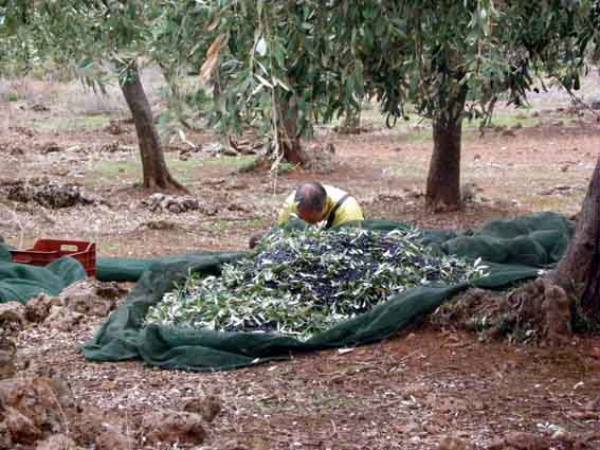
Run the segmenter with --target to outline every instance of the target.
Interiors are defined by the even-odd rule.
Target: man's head
[[[325,210],[327,195],[325,189],[320,183],[314,182],[307,183],[304,183],[297,188],[294,199],[298,206],[298,216],[307,223],[314,224],[323,220]]]

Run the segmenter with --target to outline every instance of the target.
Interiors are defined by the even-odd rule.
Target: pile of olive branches
[[[165,294],[161,302],[148,311],[146,322],[181,326],[204,327],[219,331],[253,331],[282,333],[306,339],[340,321],[368,311],[394,294],[416,286],[439,284],[455,284],[481,276],[486,268],[477,261],[471,262],[453,257],[433,255],[430,249],[419,244],[417,232],[394,231],[386,233],[356,229],[327,232],[309,229],[291,232],[277,232],[264,239],[255,256],[224,265],[220,276],[191,277],[175,291]]]

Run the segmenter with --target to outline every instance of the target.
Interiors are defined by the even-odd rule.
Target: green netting
[[[148,259],[135,259],[107,257],[97,259],[97,265],[96,278],[100,281],[135,282],[139,280],[143,273],[150,269],[154,264],[159,263],[167,264],[171,262],[179,262],[187,256],[195,258],[199,253],[190,253],[189,255],[185,255]],[[223,252],[202,252],[201,255],[221,255]]]
[[[106,258],[97,258],[97,265],[96,276],[99,281],[116,281],[121,282],[128,281],[133,282],[138,281],[142,274],[150,268],[159,259],[146,259]]]
[[[39,267],[13,263],[7,246],[0,242],[0,302],[17,301],[24,303],[28,300],[42,293],[50,295],[57,295],[66,287],[75,282],[86,278],[86,274],[82,265],[73,258],[65,257],[57,260],[44,267]]]
[[[191,274],[216,274],[222,263],[244,257],[245,253],[202,253],[152,262],[149,270],[145,271],[124,305],[114,312],[97,334],[83,349],[86,358],[93,361],[116,361],[140,359],[151,365],[165,368],[201,371],[237,368],[274,359],[287,358],[291,353],[345,346],[353,346],[379,341],[401,330],[419,318],[431,312],[456,293],[470,286],[465,284],[451,286],[415,288],[394,296],[369,312],[341,323],[305,342],[284,336],[240,332],[230,333],[155,325],[143,326],[144,318],[149,307],[159,302],[164,294]],[[490,275],[478,281],[477,286],[492,289],[500,289],[537,276],[540,269],[549,267],[558,261],[574,231],[574,225],[561,215],[544,213],[515,219],[490,222],[480,232],[423,231],[422,240],[440,251],[470,258],[481,257],[489,263]],[[363,226],[368,229],[389,230],[408,227],[407,225],[385,221],[366,221]],[[106,259],[106,271],[115,270]],[[118,260],[119,264],[127,266],[127,260]],[[144,266],[138,260],[136,268]]]

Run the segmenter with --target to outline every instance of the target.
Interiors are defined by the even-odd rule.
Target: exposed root
[[[456,327],[479,333],[485,339],[507,338],[512,341],[525,342],[542,342],[552,345],[561,345],[570,341],[572,336],[575,313],[575,302],[567,294],[564,289],[543,278],[539,278],[509,293],[495,293],[479,289],[472,289],[458,296],[438,309],[431,318],[432,323],[445,327]]]

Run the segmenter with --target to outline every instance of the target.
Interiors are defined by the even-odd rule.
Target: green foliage
[[[579,73],[584,66],[584,52],[592,36],[591,11],[595,1],[568,1],[553,0],[538,2],[521,1],[501,2],[489,0],[445,1],[407,0],[381,3],[375,0],[362,1],[362,11],[348,9],[343,19],[347,25],[347,31],[365,68],[365,78],[368,92],[376,96],[384,112],[397,118],[407,113],[407,105],[412,104],[418,114],[438,121],[459,120],[464,115],[461,97],[466,94],[467,106],[466,117],[489,117],[500,93],[508,93],[508,103],[519,105],[525,103],[527,91],[533,89],[536,75],[552,76],[571,89],[579,88]]]
[[[0,71],[16,66],[31,67],[43,60],[54,60],[93,87],[101,87],[114,68],[124,82],[131,62],[141,57],[159,64],[171,89],[170,103],[179,119],[188,115],[179,104],[185,104],[206,116],[210,126],[227,133],[239,133],[250,124],[273,138],[286,120],[294,122],[296,135],[310,135],[314,124],[358,112],[362,97],[376,97],[390,124],[411,112],[438,121],[458,121],[464,117],[488,119],[501,96],[517,106],[526,102],[527,92],[535,88],[537,76],[549,76],[570,89],[578,89],[580,72],[585,69],[585,54],[597,40],[598,20],[596,0],[495,1],[491,0],[417,0],[303,1],[270,2],[262,0],[157,0],[124,2],[120,0],[58,0],[50,2],[12,1],[0,9]],[[205,69],[203,87],[182,89],[182,81],[188,73],[199,74]]]
[[[203,279],[191,277],[179,290],[166,294],[161,302],[149,311],[146,322],[209,328],[220,331],[263,331],[295,335],[304,339],[324,330],[338,322],[365,312],[394,294],[414,286],[436,284],[452,284],[472,279],[483,274],[483,266],[452,257],[433,256],[428,249],[417,243],[418,236],[412,232],[393,231],[386,234],[358,229],[348,229],[331,232],[308,229],[287,233],[279,231],[266,238],[255,256],[223,267],[221,277],[210,276]]]
[[[21,73],[34,66],[51,62],[71,76],[82,80],[84,84],[94,89],[101,89],[115,71],[121,78],[132,60],[147,53],[151,40],[152,25],[160,14],[159,1],[139,2],[124,2],[117,0],[91,1],[63,0],[39,2],[21,0],[14,1],[5,10],[7,26],[0,27],[0,34],[4,34],[3,44],[8,60],[21,62]],[[27,53],[18,49],[28,49]],[[0,66],[1,71],[6,66]]]
[[[322,2],[318,1],[276,2],[240,0],[172,2],[160,34],[164,49],[178,48],[177,52],[168,52],[169,64],[184,68],[186,60],[197,72],[205,62],[210,44],[225,38],[226,46],[211,55],[217,61],[206,87],[213,90],[215,103],[199,105],[207,115],[211,126],[228,133],[240,133],[248,125],[257,126],[272,139],[287,119],[295,122],[296,135],[310,135],[313,123],[326,122],[342,115],[351,116],[360,110],[361,98],[376,97],[390,124],[412,112],[435,121],[458,121],[465,117],[489,120],[497,101],[502,98],[516,105],[525,104],[527,94],[545,77],[556,79],[569,89],[577,89],[587,50],[596,37],[595,0],[564,1],[560,0],[499,2],[491,0],[441,1],[403,0],[383,2],[376,0]]]

